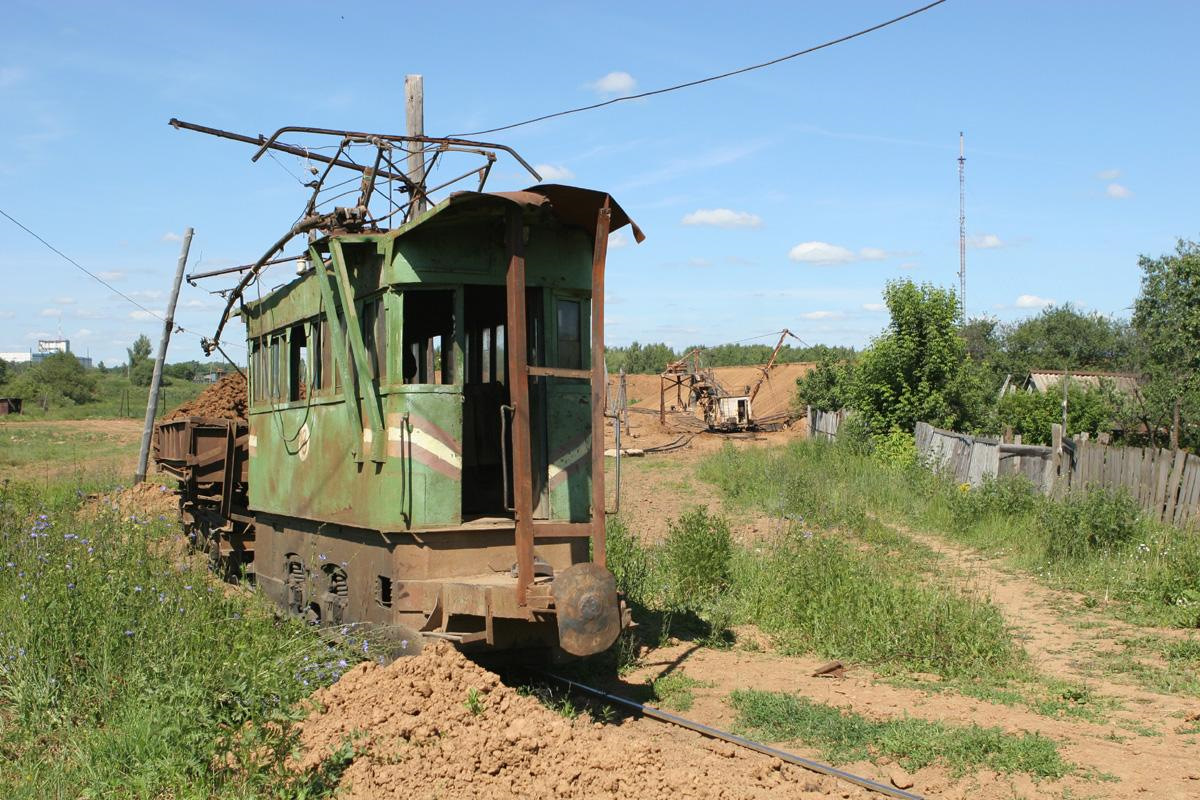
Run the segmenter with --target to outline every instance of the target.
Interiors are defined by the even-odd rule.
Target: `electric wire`
[[[947,0],[936,0],[928,4],[886,21],[844,36],[792,53],[763,62],[722,73],[666,87],[614,98],[583,106],[540,116],[515,123],[467,133],[452,134],[455,138],[468,138],[508,130],[542,121],[600,108],[621,102],[649,97],[720,80],[771,66],[849,41],[877,31],[915,16],[942,4]]]
[[[166,319],[161,315],[142,304],[129,295],[121,291],[95,273],[83,266],[1,208],[0,214],[80,271],[147,314],[165,323]],[[185,333],[203,339],[202,335],[172,321],[175,331]]]

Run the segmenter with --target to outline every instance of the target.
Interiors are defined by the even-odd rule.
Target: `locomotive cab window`
[[[556,302],[557,342],[557,366],[561,368],[583,369],[582,338],[582,304],[580,300],[559,298]]]
[[[288,365],[289,387],[288,397],[289,401],[298,401],[306,398],[308,390],[307,381],[308,359],[308,343],[305,324],[298,324],[291,327],[289,339],[289,356]]]
[[[403,380],[405,384],[454,384],[454,290],[409,290],[404,296],[402,337],[403,347]]]

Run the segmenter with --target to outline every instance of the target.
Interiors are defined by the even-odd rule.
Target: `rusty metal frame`
[[[591,336],[591,409],[592,431],[591,453],[592,463],[592,513],[591,520],[593,561],[603,568],[606,563],[605,509],[606,503],[605,482],[604,429],[605,397],[607,378],[604,356],[604,302],[606,255],[611,219],[611,197],[605,196],[604,203],[597,213],[593,256],[591,293],[592,303]]]
[[[533,541],[532,453],[525,285],[525,262],[523,212],[518,206],[506,211],[506,243],[508,258],[506,281],[507,303],[506,340],[510,394],[510,404],[513,408],[512,429],[513,490],[515,525],[514,533],[517,558],[517,603],[525,606],[529,586],[534,580]]]

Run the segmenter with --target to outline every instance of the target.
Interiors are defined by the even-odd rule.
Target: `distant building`
[[[69,340],[65,339],[38,340],[37,351],[0,353],[0,360],[10,363],[39,363],[48,356],[59,353],[71,353]],[[83,357],[76,355],[77,360],[86,368],[92,367],[91,357]]]
[[[1109,383],[1118,392],[1135,399],[1140,399],[1140,378],[1137,374],[1131,373],[1088,371],[1038,370],[1031,372],[1019,386],[1020,390],[1044,393],[1054,387],[1061,391],[1061,383],[1066,375],[1070,384],[1090,388],[1099,388],[1104,383]]]
[[[0,397],[0,416],[11,414],[20,414],[22,410],[23,398],[5,397]]]

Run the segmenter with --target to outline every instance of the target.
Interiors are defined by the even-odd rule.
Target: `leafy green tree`
[[[1017,375],[1039,369],[1119,371],[1130,367],[1135,349],[1135,338],[1127,322],[1094,312],[1084,313],[1068,303],[1047,308],[1035,316],[1005,328],[1003,332],[1003,351],[998,356],[999,365],[1007,372]]]
[[[1000,399],[997,410],[997,427],[1011,426],[1015,434],[1020,434],[1025,444],[1051,445],[1051,427],[1062,421],[1062,389],[1060,381],[1048,388],[1046,392],[1020,391],[1007,393]],[[1094,435],[1112,429],[1119,421],[1111,393],[1070,382],[1068,386],[1068,431],[1073,435],[1084,432]]]
[[[96,375],[85,368],[72,353],[54,353],[21,372],[10,384],[8,390],[12,395],[22,397],[41,406],[45,410],[52,405],[85,404],[98,399],[99,389]]]
[[[977,428],[985,413],[987,392],[978,369],[967,358],[966,343],[956,327],[957,300],[954,292],[927,284],[919,286],[911,281],[892,281],[886,288],[884,298],[891,316],[889,327],[861,355],[856,365],[850,393],[850,404],[870,432],[877,435],[897,429],[911,432],[919,421],[957,430]]]
[[[1143,367],[1148,379],[1145,392],[1151,417],[1170,429],[1169,447],[1179,447],[1187,425],[1189,443],[1195,444],[1195,435],[1190,429],[1198,420],[1194,415],[1200,403],[1200,263],[1200,243],[1179,239],[1174,253],[1153,258],[1143,255],[1138,260],[1143,274],[1140,293],[1134,305],[1133,325],[1139,337]]]
[[[635,341],[627,348],[606,348],[607,367],[610,372],[616,372],[623,368],[629,374],[660,374],[669,362],[676,360],[679,356],[665,343],[655,343],[643,345]]]
[[[131,347],[127,349],[128,359],[128,365],[131,376],[133,370],[140,364],[150,358],[152,348],[150,340],[146,335],[142,334],[135,341]]]
[[[795,402],[798,412],[810,405],[821,411],[836,411],[846,407],[849,401],[853,376],[853,366],[851,362],[830,357],[820,359],[814,368],[796,381],[797,387]]]
[[[8,366],[7,362],[0,358],[0,385],[6,382],[8,378]]]

